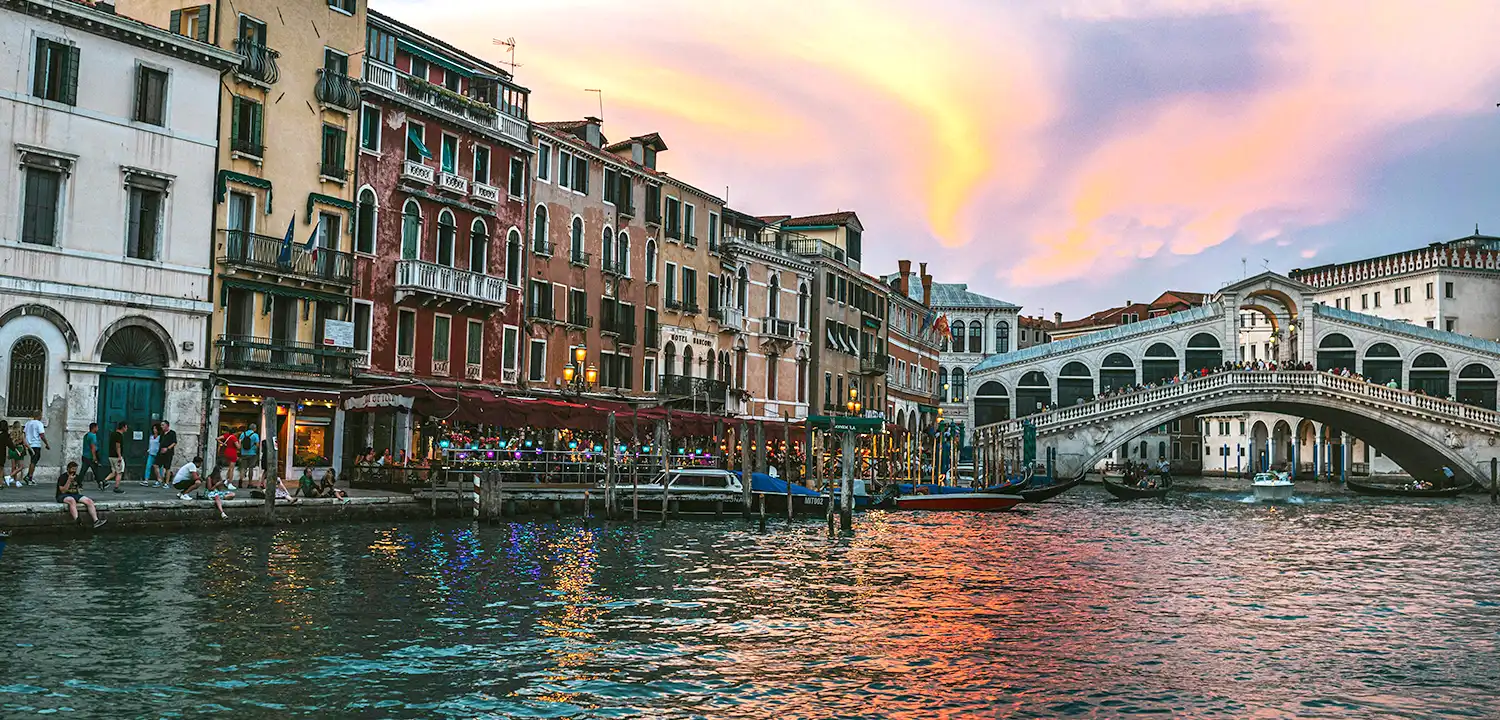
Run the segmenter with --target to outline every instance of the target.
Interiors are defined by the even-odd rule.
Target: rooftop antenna
[[[603,92],[602,89],[586,89],[583,91],[590,93],[596,93],[598,97],[598,102],[599,112],[598,116],[602,124],[604,116],[602,97]]]
[[[506,47],[510,58],[509,62],[502,62],[499,64],[508,65],[513,76],[516,69],[523,66],[515,62],[515,55],[517,42],[514,37],[509,37],[503,40],[496,38],[492,38],[492,45]]]
[[[1247,258],[1242,257],[1242,280],[1248,277],[1247,266]]]

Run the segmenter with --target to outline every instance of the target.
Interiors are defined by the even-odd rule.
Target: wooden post
[[[715,432],[713,440],[719,443],[725,443],[725,421],[721,418],[715,421]],[[716,466],[726,470],[730,469],[727,448],[719,457]]]
[[[791,486],[791,473],[790,469],[791,463],[791,452],[789,440],[790,415],[783,413],[783,437],[784,449],[782,466],[780,470],[783,480],[786,484],[786,513],[789,523],[793,518],[793,496]]]
[[[496,508],[494,514],[495,517],[502,518],[506,516],[506,501],[504,495],[504,474],[498,470],[493,470],[493,477],[495,488]]]
[[[616,414],[612,410],[607,417],[606,428],[606,472],[605,505],[604,516],[606,520],[613,520],[616,515],[616,460],[618,452],[616,438]]]
[[[763,421],[757,420],[755,424],[756,452],[755,450],[755,471],[764,473],[768,470],[767,461],[767,450],[765,436],[765,429]]]
[[[745,518],[749,519],[752,509],[752,474],[754,470],[751,464],[751,439],[748,422],[741,421],[737,437],[740,447],[742,483],[742,513]]]
[[[829,478],[821,477],[822,490],[827,493],[826,514],[826,522],[829,538],[835,536],[835,519],[834,504],[837,499],[834,486]],[[823,475],[823,450],[822,445],[826,440],[826,432],[819,433],[816,445],[818,457],[817,465],[820,476]]]
[[[670,438],[666,419],[657,426],[657,435],[662,458],[663,470],[661,477],[662,492],[660,525],[665,526],[667,519],[670,474],[669,469],[669,451],[667,446]]]
[[[479,473],[472,473],[473,500],[472,507],[472,518],[477,521],[480,517],[481,503],[481,479]]]
[[[766,520],[765,497],[766,496],[762,495],[759,498],[759,529],[763,532],[766,527]]]
[[[1490,464],[1491,486],[1491,499],[1492,505],[1500,502],[1500,482],[1497,482],[1497,465],[1500,461],[1493,457]]]
[[[842,441],[841,483],[842,489],[840,520],[842,532],[847,533],[852,532],[852,515],[854,503],[853,493],[855,437],[853,431],[844,431]]]
[[[637,448],[636,453],[632,458],[631,467],[632,489],[632,522],[639,521],[639,494],[638,490],[639,482],[640,457],[638,450],[639,446],[638,409],[633,408],[632,415],[632,447]]]
[[[262,484],[265,497],[264,509],[267,522],[274,521],[275,511],[275,491],[277,486],[274,480],[279,477],[278,464],[279,466],[277,414],[277,400],[266,396],[262,403],[262,436],[264,449],[260,456],[266,465]]]

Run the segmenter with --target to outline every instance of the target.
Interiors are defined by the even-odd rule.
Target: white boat
[[[727,493],[741,493],[743,488],[739,476],[727,470],[703,468],[685,468],[672,470],[657,476],[652,482],[639,484],[638,489],[641,494],[660,494],[665,484],[673,497],[682,497],[706,493],[722,494]],[[624,492],[628,493],[633,490],[630,484],[617,486]]]
[[[1285,473],[1262,472],[1255,475],[1252,482],[1252,486],[1255,497],[1258,501],[1283,501],[1291,499],[1294,489],[1294,485]]]

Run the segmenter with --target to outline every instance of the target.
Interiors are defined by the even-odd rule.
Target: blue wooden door
[[[106,453],[109,434],[121,420],[129,423],[130,429],[125,435],[124,454],[130,479],[139,479],[143,475],[151,423],[162,418],[164,395],[164,385],[160,371],[135,368],[112,367],[106,372],[100,394],[99,417],[101,448]]]

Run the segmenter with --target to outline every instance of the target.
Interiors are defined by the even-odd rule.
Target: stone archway
[[[155,322],[140,318],[126,318],[116,323],[102,338],[97,357],[108,366],[102,379],[97,407],[97,417],[101,430],[113,430],[120,421],[129,425],[123,450],[129,474],[134,477],[142,477],[150,426],[161,419],[174,420],[183,424],[184,419],[164,418],[165,386],[164,370],[172,360],[170,341],[162,339],[165,333]]]
[[[1263,421],[1256,421],[1251,427],[1248,453],[1248,471],[1252,473],[1265,471],[1271,459],[1270,454],[1270,441],[1269,430]]]
[[[1295,469],[1290,466],[1295,453],[1291,424],[1284,419],[1278,419],[1273,426],[1271,434],[1271,443],[1270,470],[1291,472]]]

